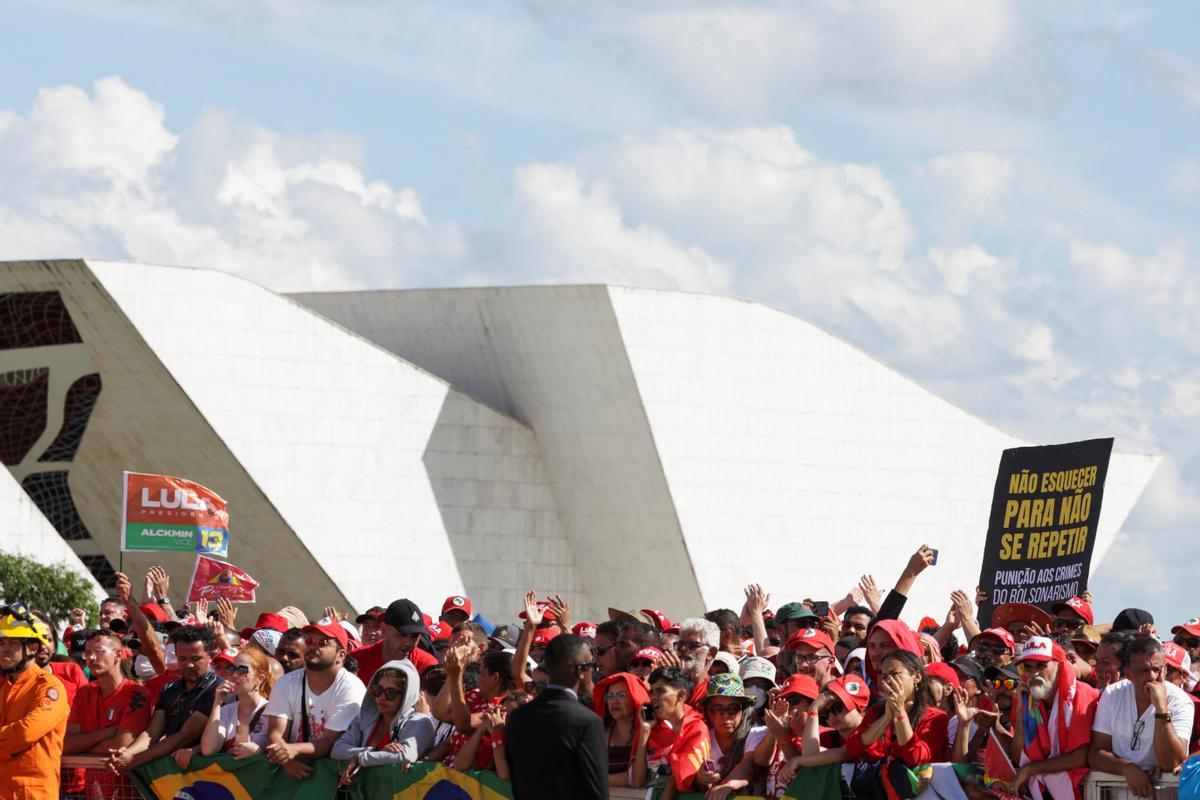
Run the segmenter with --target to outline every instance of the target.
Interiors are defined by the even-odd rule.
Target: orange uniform
[[[60,770],[64,738],[69,712],[66,689],[57,677],[31,666],[14,677],[0,676],[0,798],[7,800],[57,800],[59,796]]]

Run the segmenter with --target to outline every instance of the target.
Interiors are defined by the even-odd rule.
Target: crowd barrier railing
[[[1122,776],[1095,772],[1089,773],[1084,785],[1083,796],[1084,800],[1136,800]],[[1171,774],[1164,774],[1152,780],[1152,784],[1155,790],[1155,800],[1178,800],[1179,776]]]
[[[105,755],[69,755],[62,758],[60,799],[69,800],[144,800],[142,794],[130,778],[113,774],[107,767]]]

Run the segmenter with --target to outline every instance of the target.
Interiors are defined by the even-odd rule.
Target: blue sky
[[[1101,617],[1140,602],[1168,622],[1198,613],[1183,587],[1200,560],[1190,553],[1200,518],[1200,228],[1200,47],[1196,4],[947,2],[903,3],[606,2],[422,3],[213,0],[200,3],[8,3],[1,17],[6,40],[0,63],[0,258],[91,256],[210,266],[245,274],[279,290],[560,281],[601,281],[737,294],[778,305],[820,323],[1004,429],[1045,442],[1115,434],[1120,449],[1161,452],[1167,459],[1098,574]]]

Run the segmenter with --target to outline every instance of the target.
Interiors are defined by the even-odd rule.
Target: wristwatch
[[[1168,722],[1172,722],[1172,716],[1169,711],[1164,713],[1155,713],[1154,717],[1157,720],[1162,720]]]

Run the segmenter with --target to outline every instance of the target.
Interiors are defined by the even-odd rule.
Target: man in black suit
[[[551,640],[544,654],[544,666],[549,678],[548,685],[536,699],[510,713],[506,725],[506,753],[510,768],[514,800],[605,800],[609,797],[607,752],[602,723],[599,717],[581,702],[578,693],[595,665],[589,642],[578,636],[563,634]]]

